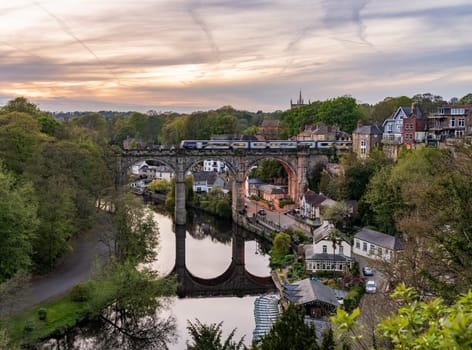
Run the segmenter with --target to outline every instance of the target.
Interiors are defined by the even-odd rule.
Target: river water
[[[239,340],[244,335],[246,344],[250,345],[255,324],[253,313],[254,300],[257,296],[246,296],[244,297],[226,297],[174,298],[171,312],[176,318],[177,322],[178,342],[174,344],[168,344],[170,349],[180,350],[186,348],[186,341],[190,339],[187,330],[187,319],[193,322],[197,319],[206,324],[222,322],[224,340],[232,330],[236,328],[235,339]],[[231,223],[218,221],[217,228],[209,226],[204,221],[199,224],[193,225],[193,235],[186,231],[186,262],[187,268],[193,275],[204,278],[216,277],[223,273],[231,263],[232,249],[230,233],[232,228]],[[161,274],[166,275],[173,269],[175,260],[175,236],[172,219],[155,211],[155,218],[159,227],[160,236],[157,261],[150,266]],[[255,240],[245,241],[245,263],[247,271],[258,276],[270,276],[269,256],[263,253],[259,243]],[[205,234],[205,228],[213,232]],[[219,234],[222,239],[218,240]]]
[[[189,338],[187,330],[187,319],[193,322],[198,319],[205,324],[223,322],[223,340],[236,327],[235,339],[239,339],[244,336],[246,345],[250,345],[255,324],[253,312],[255,296],[246,296],[241,298],[235,297],[174,298],[171,311],[177,320],[178,343],[169,345],[170,349],[185,349],[186,342]],[[233,225],[219,221],[216,229],[204,221],[193,225],[193,235],[187,231],[185,244],[186,250],[185,257],[187,268],[193,275],[204,278],[217,277],[227,269],[231,262],[232,247],[230,235]],[[155,218],[159,226],[160,238],[157,258],[156,262],[152,264],[152,268],[165,275],[169,273],[174,266],[175,256],[175,235],[171,218],[159,213],[155,212]],[[247,271],[257,276],[270,276],[269,256],[263,253],[259,243],[255,240],[250,240],[245,242],[244,252]],[[205,228],[212,233],[205,234]]]
[[[252,341],[252,333],[255,327],[254,313],[254,302],[257,296],[252,295],[241,297],[223,297],[173,298],[170,307],[162,316],[172,315],[176,319],[177,333],[178,337],[176,343],[166,344],[170,350],[185,350],[187,342],[191,340],[187,330],[188,321],[195,323],[196,319],[205,324],[218,324],[222,321],[222,340],[226,339],[230,332],[236,329],[233,340],[238,341],[244,336],[244,343],[249,346]],[[232,259],[232,240],[233,230],[242,230],[236,226],[229,220],[219,220],[214,217],[198,213],[189,215],[189,223],[186,227],[185,250],[185,260],[187,269],[192,275],[202,278],[211,278],[218,277],[230,266]],[[176,238],[172,218],[160,212],[154,207],[152,212],[159,229],[159,243],[157,253],[157,260],[147,266],[163,276],[168,275],[174,268],[176,257]],[[269,256],[263,252],[269,249],[268,242],[256,241],[255,236],[245,231],[241,231],[245,237],[254,237],[244,242],[245,269],[250,273],[256,276],[266,277],[270,275]],[[59,347],[84,350],[98,349],[93,335],[102,331],[91,323],[81,326],[72,331],[66,338],[58,342],[66,342],[71,345]],[[51,339],[42,344],[41,349],[54,350],[59,348],[57,340]]]

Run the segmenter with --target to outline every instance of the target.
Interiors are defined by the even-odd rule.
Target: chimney
[[[357,123],[357,128],[361,128],[363,125],[362,120],[358,120]]]

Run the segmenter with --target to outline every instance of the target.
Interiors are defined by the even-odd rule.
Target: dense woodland
[[[128,240],[138,213],[124,205],[120,207],[115,193],[114,154],[127,137],[137,138],[148,144],[177,144],[183,139],[206,139],[218,134],[253,135],[265,117],[281,120],[281,139],[296,134],[306,125],[319,121],[340,126],[343,131],[352,132],[358,120],[379,124],[399,107],[417,101],[425,114],[445,103],[440,96],[425,94],[411,97],[387,98],[374,105],[358,105],[353,98],[346,96],[324,101],[317,101],[296,109],[270,113],[238,111],[228,106],[215,110],[182,115],[175,113],[137,113],[101,115],[97,113],[87,113],[71,118],[56,119],[22,97],[12,100],[0,109],[0,283],[7,282],[23,270],[36,275],[50,271],[59,257],[71,249],[70,239],[94,224],[97,213],[97,202],[115,201],[118,209],[116,218],[117,234],[115,263],[125,267],[128,275],[118,274],[116,265],[111,265],[103,273],[118,285],[124,279],[140,279],[131,265],[149,258],[150,246],[139,245],[149,238],[149,225],[141,228],[141,240]],[[469,146],[445,150],[425,147],[414,151],[402,150],[396,162],[385,158],[381,151],[374,152],[369,160],[362,162],[350,155],[337,158],[345,167],[344,175],[332,176],[321,167],[310,169],[309,184],[313,190],[322,192],[337,200],[354,199],[359,201],[358,215],[351,224],[358,227],[366,226],[401,237],[406,241],[405,254],[398,264],[383,268],[393,284],[403,282],[418,295],[438,295],[451,304],[472,285],[472,162],[472,151]],[[284,175],[273,163],[259,176],[270,179]],[[110,305],[114,297],[97,295],[101,309]],[[460,103],[472,103],[472,93],[461,98]],[[138,309],[136,315],[144,315],[145,311]],[[117,310],[108,309],[110,316]],[[120,311],[125,312],[125,301]],[[154,285],[157,291],[163,285]]]

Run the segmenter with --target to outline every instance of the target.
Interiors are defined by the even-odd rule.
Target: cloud
[[[287,108],[290,98],[296,98],[300,87],[306,100],[324,99],[349,94],[372,103],[384,98],[378,94],[401,95],[430,83],[440,91],[430,91],[447,96],[449,91],[469,90],[472,83],[465,72],[472,67],[472,38],[468,34],[472,17],[472,6],[468,0],[431,0],[427,2],[350,0],[298,1],[272,0],[222,0],[194,1],[186,0],[141,2],[118,0],[113,3],[93,0],[41,1],[18,0],[15,5],[0,3],[0,94],[11,96],[24,93],[43,101],[57,102],[56,95],[74,104],[78,96],[87,101],[122,105],[123,98],[131,105],[160,105],[164,108],[215,108],[221,105],[232,104],[240,108],[262,110]]]

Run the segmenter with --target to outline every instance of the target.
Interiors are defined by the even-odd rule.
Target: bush
[[[43,320],[42,321],[46,319],[47,317],[47,310],[44,308],[40,308],[38,311],[38,316],[39,320]]]
[[[34,331],[35,327],[34,328],[34,323],[31,321],[27,321],[25,325],[24,324],[23,332],[26,333],[30,333]]]
[[[358,307],[364,291],[364,289],[362,285],[355,285],[348,293],[344,298],[344,309],[349,312],[353,310],[357,307]]]
[[[286,205],[289,205],[294,204],[293,200],[289,199],[282,199],[280,200],[279,201],[279,207],[282,208]]]
[[[73,287],[70,293],[70,297],[72,301],[77,302],[82,302],[90,300],[92,287],[91,285],[86,283],[82,283],[77,285]]]

